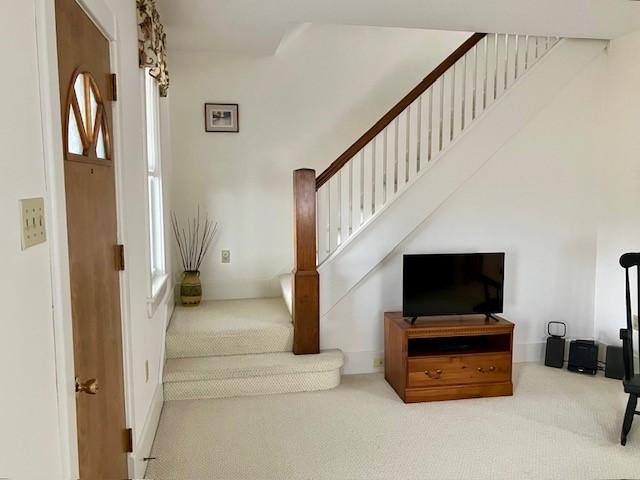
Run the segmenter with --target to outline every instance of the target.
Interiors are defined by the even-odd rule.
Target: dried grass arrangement
[[[184,272],[181,288],[181,300],[183,305],[194,306],[200,304],[202,296],[202,288],[200,278],[200,267],[210,248],[214,237],[217,231],[217,224],[212,221],[207,214],[202,217],[199,206],[195,218],[187,217],[186,222],[186,227],[179,222],[175,212],[171,212],[171,223],[178,247]]]

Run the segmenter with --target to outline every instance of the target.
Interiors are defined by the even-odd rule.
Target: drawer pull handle
[[[426,375],[433,379],[440,379],[443,372],[441,369],[438,369],[434,371],[430,371],[428,370],[424,372],[425,374]]]
[[[481,373],[485,373],[487,370],[486,371],[483,367],[479,367],[478,366],[477,371]],[[490,366],[488,369],[489,372],[492,372],[496,370],[496,367],[494,366]]]

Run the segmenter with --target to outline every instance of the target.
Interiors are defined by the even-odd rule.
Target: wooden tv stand
[[[491,318],[481,315],[419,317],[413,325],[404,320],[400,312],[385,312],[384,317],[385,378],[405,403],[480,397],[508,396],[513,394],[512,377],[512,344],[514,324],[498,316]]]

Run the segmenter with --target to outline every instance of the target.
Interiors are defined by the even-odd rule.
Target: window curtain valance
[[[169,75],[166,62],[166,38],[154,0],[136,0],[137,4],[138,20],[139,64],[141,68],[149,68],[151,76],[156,79],[158,83],[160,96],[166,97],[169,84]]]

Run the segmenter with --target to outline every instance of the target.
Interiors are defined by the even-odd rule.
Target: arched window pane
[[[90,128],[87,129],[92,132],[96,124],[97,126],[97,103],[93,89],[94,88],[90,88],[89,90],[91,115],[90,115],[92,123]]]
[[[89,72],[81,72],[74,79],[68,108],[70,112],[68,123],[68,149],[69,153],[106,160],[111,160],[111,152],[109,128],[105,107],[97,84]]]
[[[83,146],[81,137],[77,122],[74,114],[72,109],[70,107],[69,111],[68,132],[68,151],[71,153],[81,155],[83,154]]]
[[[105,159],[107,158],[106,151],[106,147],[103,132],[103,126],[101,126],[99,132],[97,139],[96,148],[96,156],[101,159]]]
[[[87,121],[85,107],[86,98],[85,95],[85,86],[84,88],[85,80],[85,75],[81,72],[76,78],[74,85],[74,90],[82,118],[83,124],[88,126]],[[85,126],[85,131],[89,132],[91,130]]]

